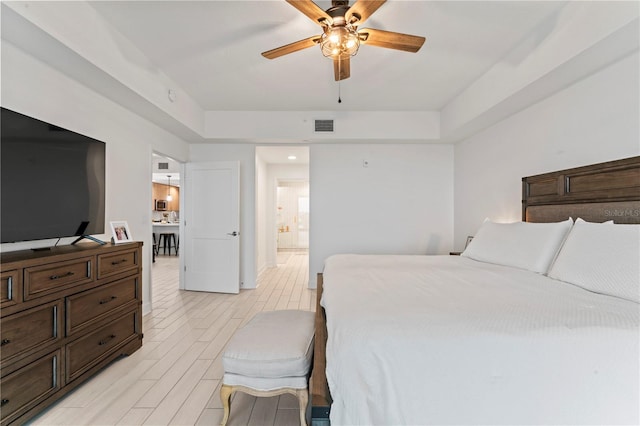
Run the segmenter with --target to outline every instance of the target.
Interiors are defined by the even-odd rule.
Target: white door
[[[185,290],[229,293],[239,293],[240,284],[239,277],[239,162],[187,163],[184,180],[185,188],[184,196],[186,217],[185,216],[183,249],[185,258],[184,285]]]

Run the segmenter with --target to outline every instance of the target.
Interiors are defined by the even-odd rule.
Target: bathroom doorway
[[[309,246],[309,184],[308,180],[279,180],[277,185],[276,200],[276,225],[278,230],[277,251],[305,249],[308,250]]]
[[[310,199],[309,184],[309,146],[261,146],[256,148],[256,235],[258,276],[269,268],[275,268],[294,260],[305,264],[304,268],[308,271]],[[309,280],[305,280],[306,286]]]

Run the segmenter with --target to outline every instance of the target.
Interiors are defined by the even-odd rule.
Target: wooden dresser
[[[115,245],[107,244],[102,246],[92,243],[56,247],[45,251],[30,250],[0,254],[0,342],[0,365],[1,425],[23,423],[80,384],[117,357],[135,352],[142,344],[142,293],[141,280],[142,242]]]

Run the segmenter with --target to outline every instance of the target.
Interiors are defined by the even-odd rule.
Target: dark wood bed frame
[[[555,222],[565,220],[570,217],[574,219],[579,217],[592,222],[604,222],[610,220],[623,224],[640,224],[640,156],[630,158],[548,173],[522,178],[522,220],[529,222]],[[329,425],[329,414],[332,401],[325,374],[327,333],[325,312],[320,303],[323,285],[323,276],[320,272],[317,277],[317,293],[315,326],[316,330],[313,367],[310,386],[312,425],[322,426]]]

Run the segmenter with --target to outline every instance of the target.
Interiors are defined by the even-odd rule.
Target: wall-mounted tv
[[[76,236],[81,225],[87,225],[82,234],[103,234],[105,230],[105,143],[1,107],[0,128],[0,242],[5,243]]]

